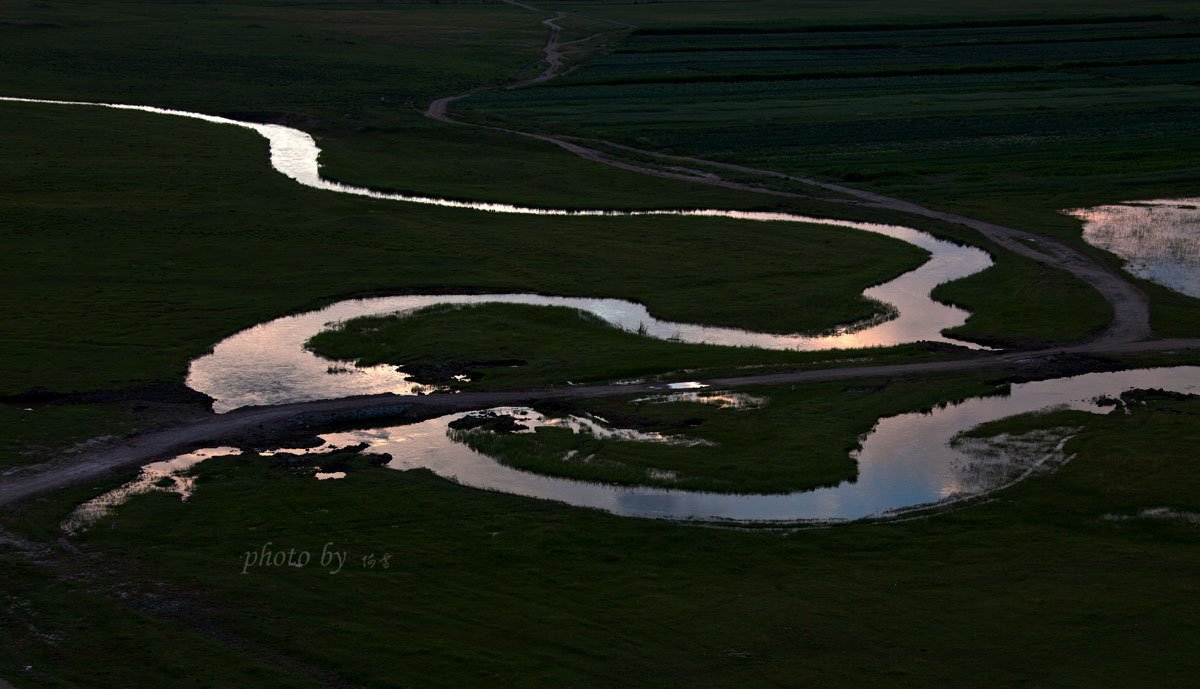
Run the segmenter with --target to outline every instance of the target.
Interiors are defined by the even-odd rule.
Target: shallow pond
[[[894,514],[920,507],[974,496],[1003,487],[1040,470],[1048,470],[1066,460],[1061,450],[1072,429],[1062,429],[984,440],[959,436],[984,423],[1026,413],[1058,408],[1105,414],[1112,409],[1097,402],[1099,397],[1117,397],[1127,390],[1155,388],[1187,394],[1200,394],[1200,367],[1187,366],[1090,374],[1014,385],[1008,395],[973,398],[940,407],[928,413],[913,412],[880,419],[852,455],[858,464],[858,478],[830,487],[783,494],[727,494],[593,483],[540,475],[509,468],[457,441],[449,424],[471,413],[450,415],[410,425],[322,435],[323,447],[288,452],[319,452],[366,443],[367,451],[391,455],[388,467],[399,470],[424,468],[463,485],[598,509],[624,516],[755,522],[837,521]],[[499,409],[499,413],[516,414],[525,426],[551,425],[638,442],[693,444],[693,439],[607,428],[596,420],[548,419],[528,410]]]
[[[1072,215],[1085,221],[1083,237],[1088,243],[1117,255],[1126,261],[1125,267],[1129,272],[1193,297],[1200,297],[1200,197],[1170,200],[1157,200],[1102,206],[1071,211]]]

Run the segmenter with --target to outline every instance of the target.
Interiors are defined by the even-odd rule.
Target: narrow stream
[[[396,470],[425,469],[466,486],[599,509],[621,516],[747,522],[837,521],[892,515],[918,507],[964,499],[1001,488],[1040,471],[1049,471],[1067,460],[1062,447],[1075,429],[1059,429],[984,440],[959,436],[981,424],[1026,413],[1056,409],[1069,409],[1101,414],[1113,409],[1098,402],[1098,397],[1117,397],[1131,389],[1158,389],[1187,394],[1200,394],[1200,367],[1184,366],[1099,373],[1013,385],[1009,395],[972,398],[927,412],[906,413],[880,419],[851,456],[858,462],[858,478],[831,487],[781,494],[731,494],[613,485],[552,477],[509,468],[457,441],[448,424],[469,414],[455,414],[409,425],[321,435],[325,445],[307,450],[278,450],[284,452],[312,453],[365,444],[368,452],[391,455],[387,466]],[[530,410],[505,408],[488,411],[514,415],[526,426],[550,425],[629,441],[695,445],[693,438],[606,428],[593,420],[547,419]],[[205,452],[187,455],[189,468],[198,454],[213,455]],[[727,413],[754,414],[755,410],[731,410]],[[113,491],[118,496],[139,492]],[[146,484],[145,475],[134,484]]]
[[[897,317],[883,323],[851,325],[830,336],[780,335],[655,320],[641,304],[613,299],[552,297],[529,294],[477,295],[443,295],[387,298],[342,302],[316,312],[276,320],[244,331],[218,344],[211,355],[194,361],[187,384],[216,398],[218,412],[250,404],[274,404],[379,392],[409,393],[416,389],[407,377],[383,366],[364,370],[344,362],[334,366],[303,351],[302,343],[330,322],[361,315],[382,314],[436,304],[496,302],[567,306],[588,311],[619,327],[653,337],[686,342],[745,346],[774,349],[821,350],[895,345],[919,341],[942,342],[978,349],[978,345],[945,337],[941,331],[964,324],[969,314],[961,309],[934,301],[929,294],[936,286],[975,274],[993,264],[988,254],[976,248],[957,245],[908,227],[801,216],[793,214],[707,209],[630,211],[545,209],[490,202],[471,202],[377,191],[327,180],[319,175],[319,146],[308,133],[281,125],[245,122],[223,117],[150,106],[1,97],[0,101],[65,106],[91,106],[189,118],[252,130],[268,140],[272,168],[300,184],[317,189],[383,200],[522,215],[631,217],[650,216],[716,217],[755,222],[783,222],[825,225],[880,234],[918,246],[931,254],[927,263],[891,281],[865,290],[864,296],[885,304]]]
[[[781,335],[657,320],[641,304],[615,299],[557,297],[526,294],[397,296],[343,301],[319,310],[281,318],[249,328],[218,343],[211,353],[192,361],[186,385],[214,398],[214,411],[224,412],[247,405],[268,405],[378,393],[413,394],[426,388],[411,381],[406,374],[389,365],[362,367],[353,362],[324,359],[305,349],[305,343],[314,335],[339,322],[361,316],[400,313],[438,304],[473,304],[500,303],[568,307],[591,313],[618,328],[656,338],[682,342],[794,350],[817,350],[885,346],[921,340],[952,342],[935,331],[961,323],[965,316],[960,310],[932,302],[917,289],[910,291],[899,288],[899,299],[906,302],[898,318],[858,331],[851,330],[827,336]],[[927,302],[927,307],[907,308],[908,296],[916,294],[915,302]],[[888,285],[894,285],[933,265],[933,261]],[[915,310],[921,315],[909,317]]]

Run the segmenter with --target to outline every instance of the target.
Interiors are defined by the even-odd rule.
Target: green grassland
[[[11,2],[0,9],[0,28],[7,48],[2,83],[6,95],[141,103],[152,97],[156,104],[213,112],[228,110],[290,112],[320,118],[355,120],[377,109],[401,107],[487,83],[503,81],[528,66],[544,42],[546,29],[527,12],[500,2],[418,3],[245,1],[207,2]]]
[[[387,122],[357,131],[327,131],[320,137],[322,172],[326,177],[370,188],[464,200],[504,202],[543,208],[594,209],[709,208],[770,209],[782,206],[775,199],[668,180],[649,180],[646,176],[620,171],[569,155],[546,143],[480,128],[454,127],[427,119],[412,110],[390,113]]]
[[[22,686],[306,686],[339,682],[376,687],[472,685],[511,686],[862,686],[863,676],[885,677],[888,686],[1010,686],[1183,685],[1196,673],[1198,547],[1196,527],[1177,520],[1135,517],[1148,507],[1200,512],[1200,488],[1191,465],[1200,402],[1174,400],[1135,406],[1131,415],[1088,416],[1083,432],[1067,446],[1075,458],[1055,475],[1036,478],[1003,492],[996,500],[926,520],[785,533],[745,533],[631,519],[460,487],[428,474],[359,467],[343,481],[317,482],[309,474],[246,459],[213,460],[199,468],[199,489],[187,504],[167,495],[142,496],[41,565],[2,560],[11,615],[0,617],[0,673]],[[353,558],[336,576],[317,566],[243,569],[245,553],[269,543],[274,550],[310,550],[316,559],[327,542]],[[36,501],[8,524],[29,534],[51,534],[74,494]],[[771,391],[771,406],[818,396],[806,389]],[[364,569],[361,556],[391,554],[388,568]],[[927,384],[928,401],[941,400],[944,380]],[[107,591],[123,591],[122,604],[99,599]],[[81,610],[104,621],[78,625]]]
[[[783,171],[842,180],[1044,231],[1070,232],[1071,222],[1047,220],[1063,208],[1185,190],[1197,180],[1196,124],[1190,115],[1199,100],[1200,59],[1193,22],[1176,19],[1071,24],[1065,19],[1016,25],[932,28],[832,27],[740,29],[746,33],[636,31],[615,51],[556,83],[535,89],[482,94],[462,104],[487,116],[753,164]]]
[[[181,378],[188,361],[236,330],[294,310],[313,307],[339,297],[391,291],[498,290],[620,297],[644,302],[660,318],[788,332],[818,329],[867,316],[873,308],[858,295],[865,287],[921,260],[917,251],[887,238],[822,228],[689,219],[530,218],[433,209],[341,197],[302,188],[266,168],[264,144],[250,132],[142,114],[48,106],[7,104],[0,109],[6,131],[23,134],[4,150],[5,275],[2,302],[7,325],[5,394],[40,385],[61,390],[81,390]],[[1089,311],[1047,297],[1033,303],[1046,309],[1043,322],[1060,329]],[[845,247],[858,254],[887,256],[877,264],[851,265]],[[963,300],[968,308],[986,312],[994,295],[983,301]],[[1045,295],[1062,294],[1062,282],[1049,281]],[[1078,288],[1083,300],[1099,301],[1087,288]],[[56,157],[63,149],[72,151],[68,161]],[[643,189],[660,182],[642,179]]]
[[[616,236],[609,221],[488,217],[339,198],[299,188],[266,168],[264,143],[248,132],[140,114],[6,103],[0,110],[9,143],[3,148],[4,288],[0,301],[6,321],[4,395],[35,387],[82,391],[181,379],[188,361],[228,334],[271,317],[352,295],[404,290],[532,290],[625,297],[646,302],[659,317],[789,331],[819,328],[866,315],[858,291],[887,273],[878,267],[857,268],[843,293],[817,275],[816,244],[798,239],[797,227],[750,229],[775,236],[769,252],[724,233],[725,223],[669,220],[620,221],[629,234]],[[293,101],[264,82],[246,78],[204,88],[175,73],[153,89],[155,103],[218,112],[264,111],[316,133],[325,149],[326,174],[406,191],[567,207],[764,207],[763,198],[643,177],[584,163],[551,147],[461,127],[448,132],[404,109],[390,113],[389,132],[367,129],[314,102]],[[128,410],[92,405],[39,407],[0,405],[4,464],[35,462],[74,443],[144,424]],[[114,72],[104,79],[78,80],[71,69],[4,87],[19,96],[151,101],[111,85],[124,79],[117,68],[161,61],[167,52],[150,50],[109,62]],[[81,33],[110,30],[156,32],[162,20],[119,20],[124,15],[105,12],[66,26],[39,27],[36,19],[0,25],[15,42],[82,51]],[[1076,306],[1045,298],[1037,300],[1048,331],[1067,340],[1090,332],[1106,317],[1102,301],[1078,284]],[[836,243],[845,238],[863,252],[917,261],[914,251],[896,242],[814,228],[834,265],[846,267]],[[237,53],[251,43],[223,39],[219,22],[192,42]],[[788,205],[816,215],[856,215],[835,205]],[[8,79],[26,78],[16,51],[0,70]],[[635,271],[655,285],[660,297],[624,279]],[[974,310],[1003,300],[992,294],[978,304],[955,298]],[[660,355],[661,371],[678,368],[668,351]],[[142,5],[139,13],[172,11],[170,5]],[[136,50],[139,41],[115,42],[111,50]],[[620,257],[628,270],[613,273],[611,257]],[[635,348],[622,350],[634,362],[646,353]],[[342,78],[337,89],[352,91],[357,82]],[[559,338],[562,352],[579,332]],[[1053,283],[1045,294],[1061,293],[1065,285]],[[32,6],[11,16],[31,18]],[[695,231],[710,226],[709,241]],[[728,280],[713,279],[732,267]]]
[[[0,111],[9,139],[3,157],[5,369],[1,394],[35,387],[86,390],[181,379],[188,361],[225,335],[274,316],[348,296],[396,291],[523,290],[624,297],[645,302],[658,317],[781,331],[814,330],[868,315],[858,291],[917,256],[903,244],[819,228],[753,226],[755,244],[725,230],[729,223],[674,220],[613,221],[509,218],[337,198],[297,187],[266,169],[263,143],[250,133],[132,113],[7,104]],[[640,176],[586,163],[549,146],[498,133],[426,122],[412,107],[436,95],[508,76],[534,64],[545,32],[530,14],[492,3],[332,5],[209,3],[202,8],[174,3],[28,3],[0,7],[0,29],[10,49],[0,69],[5,94],[141,102],[284,121],[315,133],[326,150],[324,173],[352,182],[421,193],[566,207],[771,207],[887,222],[889,216],[831,204],[770,199]],[[1079,339],[1101,328],[1108,308],[1092,290],[1064,274],[994,250],[999,267],[939,289],[938,296],[975,312],[959,335],[991,342],[1021,343]],[[110,407],[45,407],[34,412],[0,405],[4,462],[35,461],[46,452],[138,423]],[[664,371],[680,368],[679,346],[637,341],[616,348],[625,362],[641,362],[654,349],[659,365],[626,364],[623,370]],[[538,340],[544,356],[574,351],[588,328]],[[1181,298],[1159,311],[1184,334],[1191,301]],[[696,360],[724,367],[737,355],[694,348]],[[971,233],[925,222],[929,231],[988,247]],[[885,255],[877,266],[847,267],[847,255]],[[445,60],[427,61],[429,51],[451,40],[457,48]],[[426,349],[448,339],[436,332],[414,333]],[[784,362],[778,353],[757,353],[741,363]],[[450,359],[472,356],[470,348],[446,346],[439,352]],[[384,81],[398,90],[381,100],[377,88]],[[584,21],[569,36],[596,30],[594,22]],[[534,317],[519,324],[546,332]],[[599,377],[606,368],[593,366],[581,373]]]
[[[23,404],[0,404],[0,467],[9,468],[16,465],[44,461],[49,457],[60,455],[64,449],[95,437],[106,436],[120,436],[134,428],[137,424],[127,411],[100,404],[78,404],[47,406],[27,406]]]
[[[616,50],[560,80],[535,89],[484,93],[460,103],[462,110],[480,121],[604,138],[659,150],[690,154],[849,183],[961,213],[1063,238],[1119,268],[1119,261],[1079,241],[1080,222],[1063,210],[1119,201],[1194,194],[1200,179],[1200,130],[1193,115],[1200,101],[1200,58],[1193,6],[1165,2],[1137,18],[1100,6],[1055,2],[1052,8],[960,6],[934,21],[912,24],[938,3],[884,13],[868,24],[839,10],[800,5],[770,15],[769,3],[749,3],[764,14],[744,13],[735,21],[710,24],[685,17],[672,25],[659,10],[646,9],[647,19]],[[1196,301],[1141,282],[1154,301],[1154,328],[1166,335],[1197,333]],[[723,3],[698,3],[718,13]]]
[[[766,31],[824,25],[886,27],[901,25],[937,26],[946,24],[966,29],[982,24],[1020,24],[1035,20],[1054,22],[1065,16],[1083,18],[1104,23],[1113,18],[1161,15],[1195,15],[1194,6],[1185,0],[1149,0],[1132,7],[1129,3],[1112,0],[1019,0],[1004,3],[952,0],[929,0],[900,4],[884,0],[861,0],[852,3],[830,2],[823,0],[686,0],[682,2],[624,2],[620,0],[547,0],[537,5],[550,10],[562,10],[629,23],[643,29],[664,33],[707,31],[718,33],[732,29]]]
[[[716,206],[725,207],[770,206],[759,199],[666,182],[657,182],[582,162],[550,145],[495,133],[428,122],[418,112],[429,100],[483,84],[502,83],[538,62],[547,31],[532,13],[499,2],[431,3],[205,3],[109,2],[92,3],[13,3],[0,7],[0,38],[7,48],[0,69],[0,95],[39,98],[145,104],[284,123],[316,135],[326,153],[322,160],[325,175],[359,184],[457,198],[578,207]]]
[[[264,143],[250,132],[142,114],[9,103],[0,109],[6,131],[22,135],[4,150],[4,255],[5,395],[39,385],[60,390],[85,390],[181,378],[188,361],[228,334],[270,318],[347,296],[400,291],[524,291],[628,298],[645,303],[658,318],[786,332],[816,330],[865,317],[876,308],[860,298],[861,289],[922,261],[918,251],[887,238],[826,228],[690,219],[533,218],[436,209],[342,197],[302,188],[266,168]],[[1058,317],[1073,305],[1046,298],[1044,322],[1060,330],[1089,312],[1076,306],[1072,318]],[[994,297],[963,303],[984,313]],[[862,265],[849,257],[874,254],[886,258]],[[1049,281],[1045,293],[1062,295],[1062,283]],[[1099,300],[1085,287],[1079,287],[1082,303]],[[68,161],[55,157],[64,149],[72,152]],[[643,189],[660,183],[638,178]],[[565,353],[574,334],[558,345]]]
[[[15,4],[0,9],[0,32],[9,48],[0,69],[0,90],[11,95],[147,103],[286,122],[315,134],[324,148],[324,174],[344,181],[418,193],[564,207],[780,207],[775,197],[733,194],[709,188],[650,181],[579,160],[551,146],[498,133],[427,123],[416,111],[432,98],[525,74],[538,61],[545,30],[537,15],[503,3],[206,3],[201,11],[186,3]],[[1071,340],[1095,331],[1104,306],[1092,294],[1059,309],[1060,300],[1041,298],[1030,321],[1044,324],[1013,335],[1042,340]],[[575,7],[584,15],[567,22],[567,39],[613,27],[598,21],[628,12],[667,13],[684,24],[731,11],[730,4],[698,2],[682,7],[652,4]],[[1008,313],[1022,308],[1001,285],[1044,283],[1030,269],[1003,267],[982,278],[973,292],[989,294]],[[806,17],[817,23],[837,20],[843,10],[827,5],[790,6],[769,2],[738,5],[738,17]],[[891,21],[912,20],[946,11],[958,18],[963,10],[926,2],[879,15]],[[789,207],[817,214],[853,216],[855,209],[791,203]],[[992,340],[1006,336],[985,320],[967,327]],[[1044,293],[1087,293],[1060,277]],[[990,5],[970,8],[972,12],[1018,15],[1029,8],[994,9]],[[1147,13],[1169,11],[1167,3],[1145,7]],[[1120,30],[1098,24],[1091,32]],[[655,25],[651,17],[625,19]],[[1094,12],[1112,14],[1114,9],[1095,7]]]
[[[993,251],[997,265],[977,275],[939,286],[932,291],[933,298],[967,308],[972,312],[965,324],[947,331],[947,335],[1000,347],[1041,346],[1055,341],[1083,339],[1102,330],[1111,319],[1111,308],[1091,287],[1066,273],[1010,253]],[[1170,294],[1163,296],[1163,304],[1175,304],[1179,302]],[[1048,298],[1054,306],[1030,308]],[[1185,332],[1200,332],[1196,329],[1188,329],[1189,321],[1178,323]],[[988,304],[982,309],[973,308],[977,305]]]

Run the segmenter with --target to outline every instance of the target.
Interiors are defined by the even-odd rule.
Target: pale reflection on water
[[[978,494],[1012,483],[1041,468],[1051,469],[1056,468],[1066,459],[1063,449],[1068,439],[1078,432],[1079,428],[1064,427],[1040,430],[1018,435],[1002,434],[989,438],[960,437],[953,439],[952,445],[962,456],[953,465],[957,491],[962,494]]]
[[[425,469],[467,486],[599,509],[623,516],[740,521],[832,521],[878,516],[985,493],[1024,477],[1048,463],[1052,466],[1063,460],[1062,446],[1071,428],[986,441],[962,438],[961,434],[984,423],[1026,413],[1054,409],[1069,409],[1100,414],[1112,409],[1096,402],[1099,397],[1116,397],[1127,390],[1156,388],[1186,394],[1200,394],[1200,367],[1184,366],[1099,373],[1013,385],[1010,395],[974,398],[940,407],[928,413],[907,413],[880,419],[862,441],[861,450],[852,453],[858,464],[858,479],[830,487],[784,494],[727,494],[594,483],[535,474],[507,467],[457,441],[448,424],[466,415],[455,414],[410,425],[321,435],[324,446],[294,452],[319,452],[365,444],[367,452],[391,455],[387,466],[396,470]],[[531,410],[506,408],[493,411],[518,415],[523,423],[557,425],[583,433],[604,427],[601,423],[546,419]],[[675,436],[644,437],[614,436],[637,441],[670,442]]]
[[[1099,396],[1116,396],[1133,388],[1157,388],[1191,394],[1200,393],[1200,367],[1175,367],[1094,374],[1014,385],[1009,396],[974,398],[925,413],[910,413],[881,419],[864,439],[860,450],[852,454],[859,466],[858,479],[832,487],[775,495],[723,494],[644,487],[628,487],[548,477],[512,469],[447,438],[446,424],[455,417],[445,417],[406,427],[396,427],[342,435],[337,441],[348,445],[366,441],[371,450],[392,455],[389,467],[400,469],[426,468],[465,485],[591,507],[626,516],[753,521],[791,521],[856,519],[968,496],[998,487],[986,479],[1011,477],[1012,471],[981,472],[977,444],[951,442],[963,432],[987,422],[1053,407],[1105,414],[1109,409],[1094,402]],[[1013,457],[1022,468],[1031,465],[1028,457]]]
[[[824,336],[784,335],[665,321],[652,317],[643,305],[619,299],[557,297],[531,294],[451,295],[413,295],[342,301],[320,310],[276,319],[247,329],[218,343],[211,353],[192,361],[186,385],[214,398],[214,411],[222,412],[248,405],[268,405],[387,392],[410,394],[429,390],[392,366],[359,367],[352,362],[323,359],[304,348],[310,337],[342,321],[362,316],[402,313],[434,305],[503,303],[575,308],[596,316],[615,327],[656,338],[683,342],[752,347],[766,349],[817,350],[895,345],[919,340],[956,342],[939,334],[940,330],[964,323],[966,312],[931,301],[926,291],[942,281],[941,277],[921,286],[908,279],[938,263],[936,258],[921,268],[873,290],[896,287],[902,305],[899,318],[863,330]]]
[[[194,488],[194,479],[185,473],[190,469],[207,458],[241,453],[236,447],[217,447],[198,450],[180,455],[168,460],[145,465],[136,479],[118,488],[103,494],[78,506],[68,518],[62,522],[61,527],[66,533],[77,533],[99,520],[110,515],[115,508],[137,495],[155,492],[175,493],[179,495],[181,500],[188,500]]]
[[[520,215],[623,217],[648,216],[713,217],[755,222],[782,222],[825,225],[880,234],[909,243],[930,252],[930,259],[919,268],[863,292],[865,297],[884,303],[896,317],[886,322],[854,324],[829,336],[779,335],[660,321],[651,317],[642,305],[613,299],[583,299],[517,294],[504,295],[411,297],[343,302],[316,313],[275,321],[250,329],[219,344],[214,354],[194,362],[187,384],[217,399],[215,410],[221,411],[252,404],[275,404],[381,392],[411,393],[416,390],[407,377],[385,367],[358,369],[350,365],[334,366],[317,361],[297,346],[330,322],[359,315],[379,314],[437,304],[496,302],[569,306],[590,312],[618,327],[662,339],[774,349],[818,350],[889,346],[920,341],[943,342],[973,348],[979,346],[943,336],[942,331],[962,325],[969,314],[961,309],[934,301],[929,294],[938,285],[972,275],[992,265],[991,257],[977,248],[960,246],[908,227],[803,216],[797,214],[710,209],[633,211],[545,209],[502,203],[461,201],[372,190],[323,179],[320,174],[320,148],[308,133],[281,125],[245,122],[217,116],[150,106],[0,97],[0,101],[69,106],[88,106],[189,118],[252,130],[268,140],[272,168],[302,185],[332,192],[392,201]]]
[[[722,409],[755,409],[766,405],[766,398],[743,393],[724,391],[706,393],[700,392],[684,392],[649,396],[633,400],[634,403],[660,404],[665,403],[690,403],[712,405]]]
[[[1129,272],[1193,297],[1200,297],[1200,197],[1171,200],[1158,200],[1096,207],[1071,211],[1072,215],[1084,220],[1083,238],[1089,243],[1124,258]]]

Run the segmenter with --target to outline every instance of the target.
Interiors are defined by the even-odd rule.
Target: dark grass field
[[[324,482],[254,457],[213,460],[199,469],[195,497],[142,496],[82,537],[64,538],[57,525],[72,506],[130,478],[124,475],[39,498],[0,516],[0,677],[19,687],[628,686],[1186,686],[1196,674],[1198,539],[1187,520],[1138,517],[1147,508],[1200,513],[1194,465],[1200,402],[1145,396],[1129,415],[1024,417],[987,426],[977,434],[1082,424],[1068,466],[963,509],[914,521],[784,533],[727,531],[632,519],[465,488],[423,472],[396,473],[355,458],[345,481]],[[348,296],[414,291],[529,291],[636,299],[664,318],[785,331],[821,328],[868,314],[860,289],[922,260],[920,252],[884,238],[820,228],[658,218],[639,220],[507,217],[343,198],[298,187],[267,168],[265,144],[247,132],[133,113],[0,104],[1,395],[41,388],[94,391],[180,383],[189,360],[241,327]],[[1191,2],[1078,2],[696,1],[538,4],[587,14],[568,22],[567,39],[613,28],[602,17],[639,25],[615,50],[550,86],[468,99],[472,116],[744,161],[834,179],[1075,241],[1079,226],[1061,208],[1196,191],[1196,10]],[[539,15],[497,2],[104,2],[19,2],[0,5],[0,95],[156,104],[284,122],[319,137],[326,176],[380,188],[545,206],[770,208],[905,223],[870,211],[696,187],[593,166],[549,146],[425,121],[418,110],[432,98],[534,74],[546,34]],[[627,414],[648,428],[678,428],[719,441],[728,452],[673,448],[647,455],[613,444],[594,448],[625,467],[589,478],[620,481],[649,468],[677,470],[699,485],[779,490],[839,480],[855,473],[846,452],[878,417],[995,389],[997,374],[761,390],[769,404],[759,411],[599,402],[590,411]],[[527,368],[483,370],[480,388],[675,372],[913,360],[940,355],[919,347],[814,355],[746,352],[642,340],[557,311],[487,308],[424,316],[385,341],[347,340],[344,355],[439,364],[526,357]],[[975,312],[964,335],[1018,345],[1079,339],[1104,327],[1108,307],[1088,288],[1060,273],[999,252],[995,268],[936,293]],[[159,423],[132,404],[0,404],[0,471],[57,456],[75,442]],[[242,571],[245,552],[269,548],[346,551],[352,558],[336,576],[316,566]],[[1200,333],[1197,302],[1140,282],[1153,298],[1156,331],[1174,336]],[[920,228],[995,250],[966,229],[925,222]],[[541,471],[559,439],[521,455]],[[1188,353],[1125,363],[1196,363]]]
[[[1153,400],[1133,413],[1088,418],[1086,430],[1068,446],[1075,459],[1055,476],[1032,479],[987,503],[925,520],[778,534],[733,532],[630,519],[460,488],[424,473],[358,468],[341,482],[326,482],[251,460],[214,460],[201,468],[198,491],[187,504],[167,495],[139,498],[77,542],[79,548],[42,567],[3,560],[10,614],[0,622],[5,667],[32,664],[31,672],[8,675],[28,686],[319,685],[314,666],[344,682],[370,686],[460,686],[483,682],[496,686],[743,686],[751,684],[861,686],[862,676],[886,677],[889,686],[927,686],[933,681],[974,686],[1185,685],[1195,671],[1197,547],[1195,528],[1177,520],[1141,518],[1113,521],[1157,506],[1196,512],[1200,501],[1191,467],[1197,403]],[[243,569],[245,551],[309,549],[317,559],[326,542],[354,557],[336,576],[319,567]],[[16,526],[28,533],[51,534],[71,495],[34,502]],[[814,392],[767,391],[779,405]],[[123,604],[96,599],[109,591],[123,592]],[[103,622],[77,624],[80,609]],[[365,569],[361,557],[375,553],[376,568]],[[932,403],[945,388],[926,385]]]
[[[6,130],[19,135],[5,151],[5,279],[6,356],[5,395],[40,386],[66,392],[181,379],[188,361],[226,335],[260,321],[342,297],[388,291],[525,290],[625,297],[646,302],[659,317],[786,331],[817,329],[866,316],[872,308],[857,296],[862,288],[921,260],[917,251],[883,238],[820,228],[749,226],[755,242],[745,242],[740,223],[661,219],[629,221],[508,218],[337,198],[298,187],[266,168],[264,144],[250,133],[132,113],[13,104],[2,107]],[[1072,340],[1102,325],[1106,310],[1095,294],[1054,272],[1028,280],[1030,267],[1012,271],[990,271],[946,290],[982,285],[975,297],[944,296],[977,312],[977,320],[1019,293],[987,288],[998,277],[1060,298],[1026,300],[1024,327],[1042,323],[1040,333]],[[610,175],[666,206],[686,206],[698,197],[692,187],[592,167],[603,190]],[[58,440],[73,442],[105,431],[106,415],[47,408],[43,415],[64,420]],[[30,414],[5,405],[12,461],[45,444],[34,439],[16,440],[26,426],[35,437]],[[660,366],[622,365],[642,372],[679,369],[679,359],[661,343],[644,343],[663,350]],[[701,190],[707,203],[737,206],[742,196]],[[850,266],[849,255],[886,254],[887,262]],[[545,344],[566,353],[576,332]],[[555,156],[536,163],[548,179],[551,171]],[[538,202],[539,187],[529,184],[524,192],[530,202]],[[758,352],[751,359],[777,361],[784,357]],[[75,418],[97,418],[97,423],[74,423]],[[1073,288],[1076,301],[1060,299]]]
[[[758,26],[636,31],[615,51],[554,84],[537,89],[483,94],[463,103],[482,115],[536,124],[548,128],[590,133],[667,150],[682,151],[869,186],[1000,221],[1030,222],[1033,210],[1045,218],[1064,207],[1164,193],[1195,183],[1197,130],[1191,114],[1200,99],[1200,43],[1193,23],[1181,4],[1179,18],[1157,17],[1100,19],[1083,15],[995,23],[877,26]]]
[[[278,5],[214,4],[197,13],[180,4],[121,4],[79,7],[31,5],[10,7],[0,29],[11,38],[9,59],[0,67],[0,88],[13,95],[144,102],[283,121],[313,132],[324,146],[324,173],[334,178],[382,188],[466,198],[579,208],[716,207],[781,207],[777,199],[654,180],[586,163],[546,145],[479,130],[448,127],[419,118],[416,107],[433,97],[481,83],[501,82],[536,61],[544,33],[529,12],[501,4]],[[1098,330],[1107,316],[1106,306],[1088,290],[1068,277],[1046,273],[1010,257],[998,268],[947,290],[944,296],[981,314],[961,334],[996,341],[1075,340]],[[820,215],[855,215],[858,211],[829,204],[794,202],[787,207]],[[170,41],[183,42],[199,67],[183,71]],[[53,149],[48,135],[35,151],[13,149],[24,163]],[[984,313],[991,306],[1002,313],[1024,312],[1019,326]],[[311,75],[302,79],[254,67],[265,63]],[[357,222],[357,234],[368,237],[381,221]],[[204,67],[234,62],[243,66],[231,72]],[[390,281],[377,281],[366,289],[404,288]],[[277,312],[303,305],[291,299],[277,305]],[[396,95],[380,95],[380,84],[395,85]],[[350,288],[327,291],[326,299],[348,292]],[[74,113],[48,115],[79,122]],[[594,19],[574,33],[593,30]],[[1019,300],[1008,286],[1021,285]],[[15,132],[21,115],[12,115]],[[433,264],[450,269],[439,257]],[[145,156],[131,152],[141,165]]]
[[[147,99],[185,109],[287,112],[318,118],[354,119],[365,110],[397,108],[493,81],[503,81],[528,66],[545,40],[545,29],[523,10],[498,2],[432,3],[318,2],[123,2],[104,0],[100,2],[12,2],[0,9],[0,32],[7,48],[2,84],[6,95],[139,102]]]
[[[1052,24],[1062,22],[1064,17],[1081,18],[1104,24],[1115,18],[1144,18],[1157,15],[1194,15],[1194,8],[1185,0],[1149,0],[1133,6],[1114,0],[1017,0],[1003,4],[956,0],[925,0],[899,5],[888,0],[862,0],[852,3],[833,3],[817,0],[689,0],[671,2],[622,2],[618,0],[549,0],[539,6],[550,10],[565,10],[630,23],[645,30],[665,34],[742,31],[773,32],[801,27],[846,26],[889,29],[897,26],[974,28],[981,24],[1027,25],[1031,20]]]

